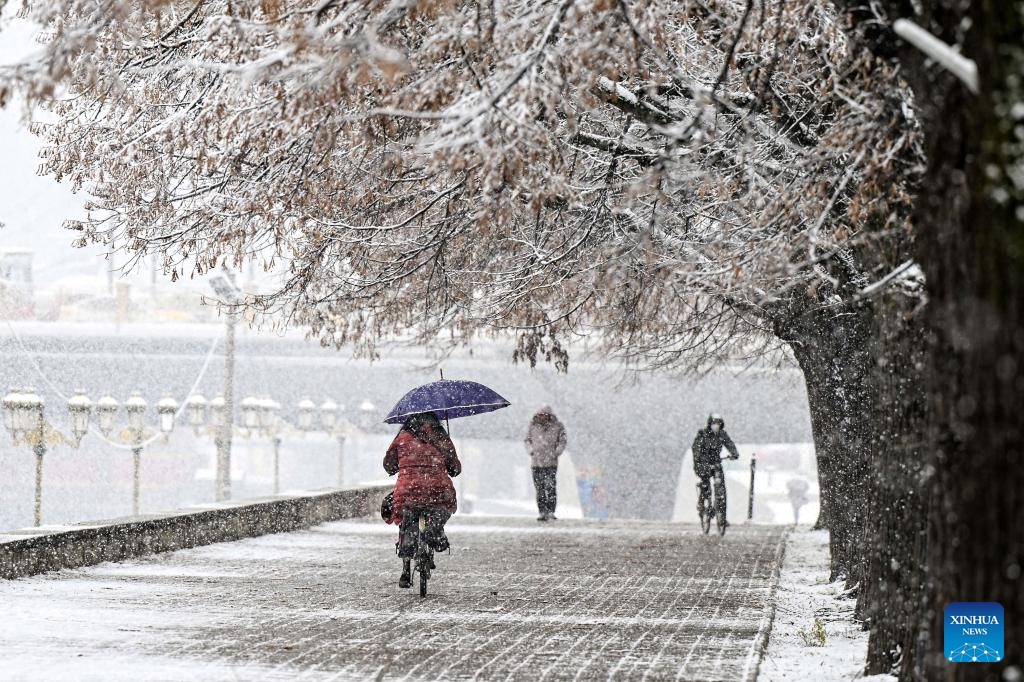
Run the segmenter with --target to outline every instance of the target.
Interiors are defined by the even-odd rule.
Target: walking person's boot
[[[399,580],[399,588],[409,588],[412,586],[411,569],[411,559],[403,559],[403,571]]]

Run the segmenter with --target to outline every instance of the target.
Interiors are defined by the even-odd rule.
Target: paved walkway
[[[372,679],[595,680],[752,680],[768,623],[766,607],[785,534],[779,527],[734,525],[725,540],[699,535],[693,526],[648,523],[560,521],[545,525],[521,519],[458,517],[449,524],[453,554],[441,556],[425,601],[415,591],[397,589],[398,561],[393,554],[394,530],[378,521],[337,522],[301,532],[264,537],[0,583],[0,680],[322,680]]]

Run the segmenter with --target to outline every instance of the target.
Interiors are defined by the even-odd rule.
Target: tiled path
[[[596,680],[751,680],[768,626],[768,601],[784,538],[783,528],[733,525],[724,539],[699,535],[694,526],[656,523],[559,521],[544,525],[522,519],[457,517],[448,524],[453,553],[439,557],[427,599],[397,587],[399,564],[393,553],[394,528],[370,520],[332,523],[307,531],[265,537],[0,583],[0,680],[328,680],[369,679]]]

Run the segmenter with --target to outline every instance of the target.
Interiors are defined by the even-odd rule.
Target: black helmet
[[[725,426],[723,417],[719,414],[715,413],[712,413],[708,415],[707,426],[709,429],[713,423],[718,423],[721,429],[724,430]]]

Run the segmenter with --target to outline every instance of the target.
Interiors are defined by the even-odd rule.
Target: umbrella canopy
[[[411,390],[393,407],[384,422],[394,424],[403,423],[410,415],[426,412],[433,412],[440,419],[453,419],[492,411],[509,406],[509,402],[493,390],[477,382],[460,380],[446,380],[442,379]]]

